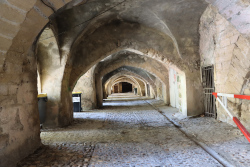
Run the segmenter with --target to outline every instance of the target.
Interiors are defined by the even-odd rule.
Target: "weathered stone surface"
[[[14,38],[18,31],[20,27],[16,25],[11,24],[7,22],[5,22],[1,20],[0,21],[0,26],[1,24],[0,30],[1,34],[5,36],[8,36],[10,38]]]
[[[0,36],[0,50],[3,51],[7,51],[10,46],[11,46],[12,42],[12,40],[10,39],[8,39],[4,37]]]
[[[23,22],[25,18],[25,13],[14,8],[6,3],[2,2],[0,2],[0,15],[1,17],[11,21],[15,22],[19,24]]]
[[[0,133],[0,151],[8,145],[9,137],[9,135],[8,134],[4,134]]]
[[[0,85],[0,94],[3,95],[8,95],[8,85]]]
[[[7,0],[9,3],[23,10],[28,11],[33,7],[36,2],[36,0],[25,0],[21,1],[11,0]]]
[[[224,18],[219,14],[217,10],[210,6],[204,13],[201,19],[201,25],[200,30],[201,38],[200,42],[201,64],[204,65],[215,65],[215,86],[216,92],[226,93],[233,94],[242,94],[246,93],[243,89],[245,83],[249,72],[250,53],[249,52],[249,40],[246,38],[239,32]],[[229,110],[234,113],[241,119],[243,113],[243,123],[249,129],[249,122],[250,116],[247,120],[246,117],[249,115],[242,112],[245,112],[238,107],[233,107]],[[217,107],[218,119],[229,123],[234,124],[230,118],[228,117],[227,113],[223,111],[223,108],[219,107],[219,103],[216,107]],[[245,101],[239,101],[232,99],[228,99],[228,101],[233,102],[235,106],[240,105],[244,105]],[[209,21],[209,27],[207,24]]]
[[[95,80],[94,71],[95,67],[92,67],[91,69],[82,76],[79,79],[76,84],[73,90],[73,92],[81,92],[82,94],[81,93],[82,108],[83,110],[87,110],[92,109],[96,107],[96,97],[95,84]]]
[[[49,19],[48,18],[52,13],[53,15],[53,10],[49,7],[45,5],[44,5],[42,1],[36,1],[36,2],[33,8],[40,16],[41,17],[45,19]]]
[[[57,43],[57,41],[52,30],[53,29],[46,28],[40,37],[37,46],[37,54],[36,52],[38,66],[38,70],[39,78],[41,83],[41,87],[38,88],[39,92],[46,93],[47,93],[48,99],[48,100],[46,108],[46,120],[44,124],[44,126],[57,126],[59,125],[58,118],[61,111],[61,98],[62,94],[61,93],[65,67],[66,55],[61,56],[59,51],[59,47]],[[65,119],[70,120],[69,116],[64,116]],[[52,38],[47,38],[49,37],[54,37]],[[67,88],[66,91],[68,91]]]
[[[62,1],[64,0],[48,0],[49,4],[52,4],[55,9],[57,10],[65,5],[66,4]]]
[[[240,36],[236,43],[236,44],[239,48],[241,50],[242,54],[246,56],[249,52],[249,45],[250,47],[249,41],[245,38],[241,36]]]

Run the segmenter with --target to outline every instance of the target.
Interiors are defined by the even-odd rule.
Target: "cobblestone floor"
[[[240,130],[236,127],[211,118],[206,117],[188,118],[184,118],[178,113],[177,113],[176,109],[166,106],[165,107],[161,101],[153,100],[148,101],[162,111],[164,115],[165,115],[176,122],[181,125],[183,130],[187,132],[188,134],[193,136],[200,141],[204,143],[208,146],[214,150],[225,159],[229,162],[235,166],[240,167],[250,167],[250,145],[246,138],[243,135]]]
[[[18,166],[34,167],[37,166],[70,166],[113,167],[152,166],[157,167],[172,166],[190,166],[194,167],[207,166],[223,166],[211,156],[185,136],[162,115],[146,102],[151,103],[162,109],[166,115],[171,116],[177,112],[172,108],[162,106],[162,102],[155,100],[139,100],[135,101],[126,99],[126,101],[115,101],[109,100],[104,103],[104,108],[100,110],[95,110],[74,114],[74,123],[70,126],[66,128],[50,129],[46,129],[42,130],[41,135],[43,146],[33,154],[28,157],[19,163]],[[249,145],[245,150],[244,154],[239,154],[240,161],[246,159],[248,163],[249,149]],[[212,144],[206,143],[213,147],[223,147],[224,141],[218,139]],[[226,147],[219,152],[228,151],[225,155],[230,154],[235,149],[231,147]],[[239,142],[245,141],[240,134],[238,135]],[[183,125],[191,126],[189,122],[182,121]],[[245,162],[240,164],[246,166]],[[186,128],[191,133],[191,129]],[[238,162],[234,162],[238,167]]]
[[[94,149],[94,145],[83,143],[76,143],[74,144],[54,144],[44,145],[33,154],[28,157],[22,161],[16,166],[21,167],[52,167],[65,166],[69,167],[74,166],[78,167],[79,166],[87,167],[89,164]]]

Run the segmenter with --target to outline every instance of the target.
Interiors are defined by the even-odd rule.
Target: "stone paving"
[[[162,115],[146,102],[154,104],[160,108],[161,105],[155,100],[144,100],[135,101],[131,100],[121,101],[108,101],[104,103],[104,108],[99,110],[93,110],[88,112],[74,113],[74,123],[70,126],[66,128],[50,129],[42,129],[41,136],[43,146],[33,154],[28,157],[19,163],[19,166],[24,166],[29,167],[34,166],[72,166],[109,167],[156,166],[160,167],[169,166],[212,166],[223,166],[211,156],[185,136]],[[243,154],[234,155],[242,160],[249,155],[240,158]],[[167,114],[173,114],[172,108],[167,108],[171,111]],[[229,152],[235,149],[227,146]],[[244,154],[249,154],[246,147]],[[167,112],[166,108],[162,108],[165,114]],[[224,144],[218,141],[214,144]],[[243,162],[241,166],[247,166]],[[237,136],[241,138],[242,136]]]
[[[77,143],[73,144],[56,144],[44,145],[40,148],[33,154],[28,157],[16,165],[19,167],[52,167],[50,166],[56,167],[60,166],[73,167],[83,166],[86,167],[88,166],[94,149],[94,145],[83,143]]]
[[[177,113],[176,109],[166,106],[164,106],[162,102],[157,100],[150,100],[149,102],[155,106],[162,111],[163,115],[165,115],[169,118],[180,124],[183,130],[200,141],[204,143],[215,151],[221,156],[229,162],[235,166],[240,167],[249,167],[250,161],[250,145],[246,138],[245,138],[241,132],[235,125],[233,126],[229,124],[207,117],[185,118],[179,113]]]

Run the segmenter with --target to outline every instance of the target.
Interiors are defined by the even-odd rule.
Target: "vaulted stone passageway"
[[[82,127],[81,133],[85,134],[84,126],[97,126],[95,121],[81,124],[87,118],[81,117],[91,112],[98,111],[96,119],[110,119],[111,124],[106,127],[111,128],[116,126],[112,121],[122,125],[123,117],[119,118],[111,114],[112,118],[105,117],[101,114],[103,109],[105,114],[112,112],[112,106],[117,106],[123,113],[122,106],[128,106],[129,118],[134,116],[143,124],[139,128],[145,128],[144,135],[150,135],[151,123],[155,121],[151,114],[156,113],[165,120],[160,123],[169,124],[170,113],[175,109],[175,115],[172,119],[189,124],[181,119],[196,123],[189,118],[204,116],[215,117],[203,119],[224,122],[220,131],[225,127],[235,126],[233,121],[218,101],[212,96],[212,92],[231,94],[250,95],[249,75],[250,71],[250,38],[249,2],[245,0],[226,1],[222,0],[92,0],[25,0],[21,2],[17,0],[1,0],[0,5],[0,166],[14,166],[21,160],[38,149],[41,145],[41,138],[43,144],[52,144],[46,138],[45,134],[54,135],[54,133],[45,133],[44,129],[68,128],[79,121]],[[246,128],[250,129],[250,102],[246,99],[234,99],[231,95],[223,99],[223,103],[235,117],[237,117]],[[96,151],[94,147],[120,147],[111,142],[108,146],[96,144],[104,141],[100,140],[86,148],[90,155],[98,156],[103,153]],[[163,126],[165,130],[157,130],[151,134],[165,135],[173,127]],[[47,98],[42,112],[40,107],[41,103],[37,98],[38,93]],[[235,141],[245,142],[239,133],[232,138],[233,148],[237,145]],[[156,141],[162,144],[156,146],[167,149],[169,143],[165,143],[166,136]],[[72,113],[77,101],[79,109],[83,113]],[[148,112],[143,105],[153,106],[152,112]],[[90,141],[87,137],[86,142],[94,142],[98,136],[92,136]],[[87,165],[93,166],[96,162],[89,159]],[[209,160],[215,167],[219,160]],[[226,159],[230,163],[239,165],[237,161]],[[72,99],[72,95],[81,94],[81,97]],[[164,111],[159,109],[169,106],[168,110]],[[138,124],[131,123],[132,130]],[[41,114],[45,121],[40,124]],[[222,150],[215,150],[225,156]],[[165,165],[169,162],[158,160]],[[136,100],[128,103],[128,98]],[[73,116],[81,116],[80,121]],[[129,104],[139,107],[131,108]],[[66,139],[62,137],[57,143]],[[125,91],[126,84],[126,82],[129,89]],[[194,132],[187,128],[188,133]],[[172,136],[173,140],[179,136]]]

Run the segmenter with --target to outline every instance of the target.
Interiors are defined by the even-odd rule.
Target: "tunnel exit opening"
[[[126,82],[122,82],[122,93],[125,93],[132,92],[132,84]]]

